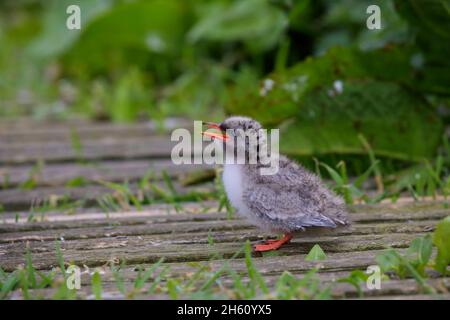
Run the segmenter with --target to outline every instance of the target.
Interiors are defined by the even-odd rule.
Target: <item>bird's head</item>
[[[203,135],[208,136],[217,141],[220,141],[226,145],[232,146],[235,154],[245,154],[247,158],[251,154],[256,154],[257,156],[260,144],[264,142],[263,136],[261,131],[262,127],[260,123],[253,119],[241,116],[232,116],[219,123],[203,122],[210,129],[215,129],[219,131],[219,133],[207,131],[202,132]]]

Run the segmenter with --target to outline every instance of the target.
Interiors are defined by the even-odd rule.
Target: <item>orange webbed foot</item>
[[[254,250],[257,252],[262,252],[276,250],[280,248],[283,244],[289,243],[292,238],[292,234],[285,234],[283,238],[278,240],[269,240],[267,241],[263,244],[255,245]]]

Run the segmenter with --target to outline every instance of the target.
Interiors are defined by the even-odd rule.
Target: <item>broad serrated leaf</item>
[[[295,156],[304,156],[334,154],[367,154],[367,150],[358,137],[361,135],[365,137],[376,155],[411,161],[416,161],[433,156],[440,142],[443,128],[442,122],[431,105],[418,93],[407,88],[414,85],[409,62],[413,52],[407,48],[394,47],[387,49],[364,52],[347,48],[335,48],[323,56],[315,58],[309,58],[284,72],[270,74],[258,89],[252,80],[233,88],[227,110],[231,114],[244,114],[255,118],[267,126],[279,126],[281,130],[280,151]],[[427,141],[422,143],[423,137],[427,137]]]
[[[315,95],[318,89],[324,88],[333,90],[334,81],[344,81],[348,79],[355,79],[360,82],[366,79],[372,79],[409,83],[411,70],[409,61],[414,53],[409,48],[393,47],[388,49],[365,52],[349,48],[336,47],[328,51],[325,55],[314,58],[310,57],[283,72],[275,72],[267,76],[258,86],[251,77],[248,81],[241,81],[230,91],[230,97],[225,106],[226,111],[231,114],[240,114],[244,113],[268,125],[276,125],[302,112],[303,103],[305,98],[311,95]],[[268,80],[271,85],[267,86]],[[251,106],[247,104],[251,101]]]
[[[298,115],[288,125],[281,128],[280,150],[291,155],[302,156],[332,154],[366,154],[367,151],[358,138],[358,134],[363,134],[369,141],[374,153],[381,156],[411,161],[417,161],[433,156],[439,144],[443,129],[442,122],[433,109],[426,101],[402,87],[394,83],[368,80],[364,81],[349,81],[343,81],[343,90],[339,95],[330,96],[330,89],[324,88],[318,90],[304,99]],[[422,142],[422,137],[427,137],[426,142]]]

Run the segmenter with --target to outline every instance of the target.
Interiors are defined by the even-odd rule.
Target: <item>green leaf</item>
[[[325,253],[318,244],[315,244],[312,248],[308,254],[305,258],[306,261],[315,261],[326,260],[327,258],[327,257]]]
[[[178,297],[178,283],[176,279],[170,278],[167,282],[167,287],[168,293],[171,299],[176,300]]]
[[[67,69],[74,73],[81,74],[87,72],[91,74],[108,71],[112,69],[117,70],[117,67],[129,65],[131,60],[136,65],[149,65],[162,77],[166,76],[166,69],[173,65],[173,58],[178,56],[181,50],[181,46],[184,42],[183,39],[189,23],[189,11],[186,2],[171,0],[159,0],[147,1],[142,0],[122,2],[112,7],[82,27],[80,35],[67,50],[62,50],[64,61]],[[64,35],[69,35],[70,31],[65,28],[58,27]]]
[[[303,156],[333,154],[356,154],[363,155],[368,153],[358,137],[361,133],[370,141],[373,151],[376,155],[411,161],[417,161],[433,156],[439,144],[443,128],[442,121],[428,104],[418,96],[398,85],[390,82],[366,81],[348,81],[343,83],[344,88],[342,94],[330,96],[327,88],[323,88],[310,95],[306,96],[301,107],[301,114],[295,117],[293,121],[281,128],[281,134],[283,138],[280,142],[280,148],[281,152],[297,156]],[[427,142],[418,143],[423,136],[427,136]],[[389,113],[388,118],[382,116]]]
[[[266,284],[264,279],[258,271],[254,265],[252,260],[251,253],[251,246],[249,241],[247,240],[246,244],[245,245],[245,262],[247,269],[248,275],[251,281],[251,283],[254,289],[258,285],[261,290],[264,294],[269,294],[269,290]]]
[[[135,278],[134,287],[136,289],[141,289],[145,284],[153,275],[155,272],[163,262],[164,261],[164,257],[160,259],[150,267],[142,274],[141,275],[142,271],[143,270],[139,269],[139,276]]]
[[[432,252],[432,240],[430,235],[425,235],[427,236],[417,238],[412,241],[410,246],[407,251],[408,260],[421,275],[426,276],[424,271],[427,264],[431,256]]]
[[[450,263],[450,215],[437,224],[437,225],[433,235],[433,243],[437,248],[438,252],[435,261],[435,269],[444,275],[447,271],[448,266]]]
[[[426,32],[429,37],[436,36],[450,40],[450,5],[448,0],[394,0],[395,2],[397,11],[410,23],[412,27],[420,32]]]
[[[376,256],[376,260],[383,273],[391,271],[394,272],[402,279],[408,276],[413,277],[424,291],[428,293],[433,293],[434,289],[427,284],[424,279],[425,275],[424,268],[429,259],[431,254],[430,241],[429,237],[423,237],[413,240],[406,255],[404,256],[400,255],[395,249],[389,249]],[[416,260],[411,260],[409,256],[413,253],[417,256]]]
[[[425,91],[439,94],[450,95],[450,73],[441,71],[450,69],[450,63],[448,57],[448,44],[450,41],[450,4],[448,0],[394,0],[395,6],[398,12],[409,24],[410,29],[415,37],[415,41],[417,45],[421,50],[421,59],[423,62],[418,71],[417,77],[418,81],[417,85]]]
[[[66,187],[71,188],[86,186],[88,183],[87,179],[86,178],[82,176],[78,176],[78,177],[73,178],[66,182],[65,185]]]
[[[399,257],[395,254],[395,250],[391,249],[390,249],[381,253],[376,256],[376,260],[377,264],[381,267],[382,272],[393,271],[399,271],[401,263],[400,259],[397,258]]]
[[[98,271],[95,271],[92,277],[91,281],[92,291],[94,295],[96,300],[98,300],[102,299],[102,284],[101,277]]]
[[[379,161],[377,160],[375,161],[374,161],[368,169],[353,182],[355,183],[353,183],[356,188],[361,188],[363,184],[368,178],[372,172],[373,171],[378,167],[379,163]]]
[[[224,42],[242,41],[252,50],[257,51],[269,49],[275,45],[288,25],[288,17],[277,7],[272,5],[266,0],[249,0],[245,1],[219,2],[213,2],[202,9],[203,13],[198,21],[190,31],[187,38],[194,43],[203,40],[209,41]]]
[[[348,278],[348,279],[352,279],[355,282],[366,282],[369,276],[369,275],[364,272],[360,270],[353,270],[350,274]]]
[[[150,98],[144,81],[143,74],[133,67],[125,74],[124,74],[118,82],[112,95],[111,103],[106,107],[113,121],[120,122],[130,122],[136,119],[139,113],[143,109],[142,106],[149,105]]]
[[[411,253],[417,255],[417,259],[420,264],[426,265],[428,262],[431,256],[432,252],[432,243],[431,236],[429,235],[425,235],[427,236],[417,238],[412,241],[410,246],[408,249],[408,253],[411,254]]]
[[[401,272],[399,272],[400,277],[403,278],[407,275],[407,273],[412,276],[423,290],[427,293],[435,293],[435,289],[427,284],[422,276],[414,266],[407,260],[403,257],[395,250],[391,250],[391,254],[397,258],[400,264],[401,270]]]
[[[259,120],[265,124],[275,125],[301,112],[304,98],[316,94],[316,90],[320,88],[333,89],[333,82],[339,80],[354,79],[360,81],[369,78],[386,81],[409,82],[411,70],[409,61],[413,55],[412,49],[407,48],[393,47],[387,50],[376,50],[368,52],[364,52],[350,48],[335,47],[329,50],[325,55],[318,57],[309,57],[283,72],[277,72],[270,74],[265,78],[273,80],[273,86],[269,89],[264,90],[264,80],[258,86],[251,77],[245,81],[240,81],[230,92],[231,96],[224,107],[229,114],[240,114],[244,113]],[[252,108],[248,107],[248,101],[252,101]],[[344,83],[344,93],[346,88]]]
[[[348,283],[355,287],[357,291],[359,296],[362,297],[363,293],[360,286],[361,284],[366,282],[369,276],[369,275],[360,270],[353,270],[350,274],[349,276],[340,278],[336,281],[343,283]]]
[[[28,284],[30,287],[31,288],[35,288],[37,283],[35,275],[35,270],[33,266],[31,254],[31,253],[28,247],[26,253],[26,267],[28,279],[27,280]]]
[[[420,94],[409,89],[415,85],[410,62],[414,52],[409,48],[393,47],[388,49],[365,52],[347,48],[334,48],[321,57],[308,58],[284,72],[276,72],[267,76],[258,88],[253,80],[242,81],[231,89],[230,97],[226,104],[226,111],[230,114],[242,114],[253,117],[269,127],[279,127],[281,131],[280,151],[292,156],[304,156],[333,154],[350,155],[365,155],[367,150],[358,137],[364,135],[375,155],[410,161],[416,161],[433,156],[440,142],[443,130],[443,124],[433,108]],[[428,141],[420,143],[422,139],[425,135]],[[247,106],[251,100],[251,109]]]
[[[96,1],[86,0],[52,0],[44,2],[47,9],[44,16],[44,25],[41,33],[30,45],[28,49],[32,55],[41,58],[49,58],[54,57],[68,50],[79,37],[82,32],[89,24],[93,20],[109,9],[111,5],[111,0],[100,0]],[[69,16],[65,10],[71,5],[79,5],[81,13],[81,30],[70,30],[66,28],[66,21]]]
[[[61,251],[61,242],[59,241],[55,241],[55,245],[56,257],[58,264],[64,278],[65,280],[67,276],[66,272],[65,263],[63,255]]]
[[[8,274],[8,276],[4,279],[2,279],[0,290],[0,299],[2,299],[6,298],[9,293],[14,290],[15,286],[16,287],[20,280],[17,274],[17,272],[15,272]]]
[[[333,179],[337,185],[338,186],[342,186],[344,185],[344,181],[340,174],[334,169],[326,164],[324,163],[320,163],[320,165],[324,167],[328,172],[329,174]]]

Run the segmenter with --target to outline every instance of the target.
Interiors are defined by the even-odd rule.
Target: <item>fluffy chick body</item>
[[[247,165],[224,164],[223,180],[226,193],[231,204],[239,214],[246,217],[254,224],[266,231],[289,233],[309,227],[334,227],[348,224],[347,214],[344,201],[332,191],[325,186],[319,177],[284,156],[280,156],[278,173],[271,175],[260,175],[260,165]]]
[[[232,206],[236,209],[239,214],[246,217],[261,228],[268,231],[290,233],[297,230],[302,230],[307,227],[334,227],[348,224],[347,212],[343,199],[330,190],[319,177],[293,161],[280,154],[278,172],[272,175],[262,175],[260,169],[265,165],[260,163],[254,164],[225,164],[223,175],[225,190]],[[228,140],[235,139],[237,134],[232,132],[240,129],[246,132],[250,130],[259,130],[263,127],[256,121],[247,117],[234,116],[226,119],[217,127],[224,132],[232,130]],[[250,148],[246,145],[235,144],[234,148],[244,148],[248,155]],[[257,143],[260,147],[268,142],[260,136]]]

